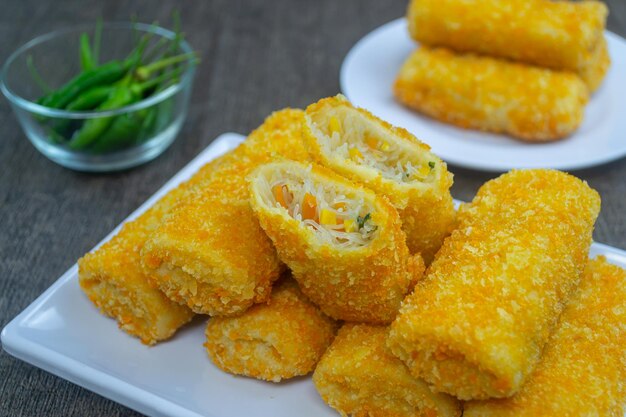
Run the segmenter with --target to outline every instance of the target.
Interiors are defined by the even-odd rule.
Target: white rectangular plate
[[[4,328],[1,335],[3,348],[12,355],[34,365],[147,415],[156,416],[182,416],[239,417],[248,415],[273,417],[288,416],[336,416],[334,412],[321,401],[309,377],[305,377],[278,384],[273,384],[227,374],[221,371],[210,362],[203,346],[205,319],[201,317],[183,329],[171,340],[148,348],[118,329],[115,321],[100,314],[78,287],[77,268],[75,264],[36,300]],[[188,178],[204,164],[232,149],[244,139],[242,135],[228,133],[220,136],[130,216],[126,220],[135,218],[153,204],[168,191]],[[593,256],[603,254],[613,263],[626,268],[626,252],[605,245],[594,243],[589,254]],[[119,229],[119,225],[104,241],[110,239]]]

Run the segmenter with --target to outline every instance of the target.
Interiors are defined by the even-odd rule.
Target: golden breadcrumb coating
[[[517,395],[507,399],[466,403],[464,416],[471,417],[510,417],[559,416],[565,417],[588,416],[623,417],[626,410],[626,306],[626,271],[608,263],[602,256],[588,263],[579,288],[563,312],[556,330],[547,344],[540,363]]]
[[[461,206],[458,216],[459,226],[444,243],[430,267],[425,279],[417,283],[413,293],[404,301],[400,312],[392,325],[388,342],[392,351],[408,365],[414,375],[422,377],[439,391],[450,393],[464,400],[512,396],[539,362],[541,352],[565,303],[576,286],[586,263],[594,223],[600,209],[600,196],[583,181],[562,172],[550,170],[514,170],[482,185],[473,202]]]
[[[258,304],[253,306],[239,316],[231,317],[217,317],[210,319],[206,331],[207,341],[205,345],[212,360],[219,368],[230,373],[275,382],[312,372],[324,352],[332,341],[337,327],[335,322],[325,315],[302,294],[297,285],[292,279],[284,279],[274,287],[267,303]]]
[[[309,157],[302,143],[301,130],[303,115],[302,110],[286,109],[273,114],[240,146],[204,181],[200,183],[152,234],[142,251],[142,263],[158,287],[171,299],[188,305],[193,311],[214,316],[232,315],[244,311],[254,303],[266,301],[269,295],[272,283],[279,275],[283,268],[270,241],[260,227],[250,207],[246,179],[247,174],[258,165],[276,158],[288,156],[295,159]]]
[[[306,165],[296,162],[270,163],[260,167],[250,177],[251,204],[260,221],[261,225],[274,244],[282,261],[289,267],[304,293],[328,315],[339,320],[379,323],[389,323],[395,316],[403,298],[423,273],[424,265],[420,254],[411,256],[405,242],[405,237],[398,214],[386,199],[318,165]],[[318,188],[335,190],[353,200],[360,200],[373,207],[370,220],[378,227],[367,245],[354,248],[343,248],[321,239],[309,226],[291,216],[286,209],[278,205],[268,205],[263,194],[264,186],[272,176],[292,177],[311,181]]]
[[[420,253],[427,265],[430,261],[454,226],[455,214],[452,197],[449,190],[452,185],[452,174],[448,172],[446,164],[430,151],[430,147],[420,141],[404,129],[395,127],[373,115],[365,109],[355,108],[343,95],[323,99],[309,106],[305,112],[304,137],[308,150],[317,162],[353,180],[364,184],[376,192],[389,198],[400,214],[403,229],[407,236],[407,245],[412,253]],[[336,153],[336,146],[357,146],[385,163],[383,169],[374,167],[362,158],[354,158]],[[409,163],[414,172],[410,181],[395,178],[388,172],[398,164],[404,167]],[[328,127],[337,122],[338,141],[332,146],[330,137],[335,133]]]
[[[99,308],[102,313],[117,320],[119,327],[126,332],[140,338],[143,343],[152,345],[173,335],[178,328],[189,321],[194,314],[189,309],[170,300],[160,291],[152,286],[140,267],[138,250],[145,241],[145,233],[141,219],[124,226],[117,236],[97,250],[87,254],[78,261],[79,269],[79,282],[81,287],[91,301]]]
[[[532,0],[411,0],[407,16],[411,37],[425,45],[447,47],[460,52],[471,52],[503,58],[507,58],[530,64],[562,70],[578,71],[589,61],[594,49],[602,37],[608,13],[606,5],[598,1],[572,2],[568,1]]]
[[[318,391],[324,401],[339,412],[342,416],[365,417],[454,417],[461,415],[460,403],[451,396],[433,392],[424,381],[413,377],[403,363],[389,352],[385,345],[387,327],[358,324],[346,324],[340,330],[333,343],[323,356],[314,373],[313,380]]]
[[[402,66],[394,85],[395,96],[403,104],[438,120],[462,127],[507,134],[529,141],[550,141],[566,137],[575,131],[582,122],[589,93],[587,86],[576,74],[564,71],[555,71],[473,54],[456,54],[446,49],[421,46],[413,53]]]
[[[215,160],[201,168],[190,180],[171,191],[138,218],[125,224],[117,235],[97,249],[78,260],[80,286],[94,304],[105,314],[116,319],[121,329],[132,335],[139,337],[143,343],[151,345],[168,338],[181,326],[190,320],[193,315],[191,310],[168,299],[162,292],[151,285],[149,277],[141,267],[140,260],[140,251],[150,234],[158,225],[166,215],[193,186],[210,174],[220,164],[220,160]]]
[[[606,39],[603,37],[594,51],[592,56],[588,62],[583,66],[579,72],[581,79],[585,82],[592,93],[596,91],[599,88],[608,72],[611,62]]]

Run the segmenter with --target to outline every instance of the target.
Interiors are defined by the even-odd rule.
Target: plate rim
[[[406,17],[401,17],[385,23],[373,29],[362,37],[353,45],[345,56],[341,64],[339,75],[339,81],[341,92],[350,100],[352,100],[348,91],[348,68],[357,55],[360,50],[370,39],[374,38],[384,31],[389,30],[396,29],[397,26],[407,27],[407,21]],[[497,160],[491,161],[489,165],[482,163],[477,163],[471,159],[465,159],[447,155],[443,157],[442,152],[438,152],[437,155],[447,163],[454,166],[484,172],[500,173],[515,169],[532,169],[545,168],[545,164],[536,164],[511,166],[510,164],[501,164]],[[624,140],[624,145],[616,152],[607,155],[603,155],[580,162],[563,162],[557,161],[550,165],[550,169],[554,169],[568,171],[575,171],[592,168],[614,162],[626,157],[626,140]],[[614,42],[621,43],[626,51],[626,39],[615,33],[605,29],[604,34]],[[463,131],[467,130],[451,125],[446,124],[446,126]],[[478,130],[469,130],[473,132],[481,132]],[[436,119],[431,119],[439,123]]]

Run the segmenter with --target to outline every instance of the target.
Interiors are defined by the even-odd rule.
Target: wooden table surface
[[[288,106],[303,107],[319,98],[339,93],[338,73],[342,60],[353,44],[372,29],[404,14],[406,0],[299,1],[277,0],[271,2],[228,0],[176,2],[172,0],[148,1],[62,1],[4,0],[0,20],[0,63],[20,45],[37,35],[102,16],[106,20],[125,20],[134,14],[143,22],[168,22],[173,8],[179,5],[187,38],[202,57],[194,88],[190,113],[179,137],[170,149],[153,162],[126,172],[102,175],[81,174],[57,166],[39,153],[24,136],[6,100],[0,98],[0,328],[4,326],[58,278],[63,272],[222,132],[248,132],[259,124],[271,111]],[[121,416],[138,415],[133,411],[11,357],[3,351],[0,355],[0,416]],[[574,172],[602,194],[603,203],[595,234],[596,241],[626,249],[626,159],[602,167]],[[455,177],[453,193],[456,198],[470,200],[481,184],[495,175],[452,167]],[[626,2],[622,0],[607,1],[611,10],[608,28],[626,37]]]

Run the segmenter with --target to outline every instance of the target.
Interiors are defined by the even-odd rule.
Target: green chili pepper
[[[112,60],[99,66],[102,23],[99,19],[90,45],[90,34],[84,33],[79,38],[79,55],[82,72],[58,89],[51,92],[38,74],[30,56],[27,63],[32,78],[46,94],[36,102],[44,106],[72,111],[97,110],[105,111],[125,107],[157,93],[178,82],[181,74],[187,66],[196,64],[198,60],[195,53],[178,54],[183,37],[178,14],[174,14],[175,36],[172,40],[163,38],[149,46],[153,33],[147,33],[140,37],[133,27],[134,47],[125,60]],[[119,149],[149,139],[157,131],[164,129],[172,122],[174,101],[171,97],[157,105],[121,115],[88,120],[84,122],[78,119],[60,119],[41,117],[41,123],[48,129],[50,141],[54,143],[63,143],[72,149],[101,153]]]
[[[123,107],[131,104],[141,98],[143,92],[160,84],[167,80],[172,74],[166,73],[145,82],[130,84],[132,77],[127,76],[113,87],[106,100],[101,103],[96,110],[110,110]],[[74,136],[68,145],[74,149],[83,149],[93,144],[99,144],[98,149],[105,149],[109,147],[104,143],[111,139],[99,137],[109,129],[112,124],[116,122],[117,118],[108,117],[104,117],[99,119],[91,119],[85,122],[83,126]],[[109,137],[113,137],[120,134],[122,127],[115,130]],[[142,122],[140,119],[137,124],[141,129],[136,129],[135,138],[138,132],[143,130]],[[124,141],[122,139],[115,139],[113,144]]]
[[[163,129],[168,126],[171,122],[172,117],[173,113],[173,99],[169,98],[163,102],[158,106],[157,113],[157,118],[155,124],[155,131],[159,131]]]
[[[81,69],[84,71],[92,70],[96,66],[94,60],[91,48],[90,43],[89,35],[86,33],[82,33],[80,37],[80,57]]]
[[[114,60],[88,71],[83,72],[71,80],[61,88],[50,94],[45,96],[37,102],[44,106],[54,108],[63,108],[77,97],[82,92],[96,86],[110,84],[120,80],[128,71],[132,66],[135,60],[129,59],[130,60],[120,61]]]
[[[66,106],[66,110],[73,111],[93,110],[101,104],[107,99],[114,89],[114,86],[98,86],[90,89],[80,95]],[[53,124],[52,129],[62,136],[68,136],[67,131],[76,120],[70,119],[57,119]]]
[[[90,110],[95,108],[106,100],[115,88],[115,86],[104,85],[106,86],[97,86],[90,89],[81,94],[66,106],[66,110],[73,111]]]
[[[123,114],[115,118],[115,119],[108,128],[98,139],[90,149],[93,153],[103,153],[122,148],[127,145],[135,141],[139,136],[144,118],[143,114],[138,111],[136,112]]]
[[[141,130],[142,134],[138,141],[143,141],[149,138],[153,133],[161,130],[167,126],[171,122],[174,104],[173,98],[169,98],[156,106],[150,108],[150,114],[145,118],[144,125]],[[175,84],[179,81],[179,77],[183,69],[182,66],[173,70],[168,73],[163,74],[145,83],[142,85],[147,86],[151,83],[156,83],[157,85],[155,92],[156,93],[164,90],[170,86]]]
[[[66,139],[56,131],[54,129],[50,129],[48,133],[49,138],[52,143],[61,144],[65,143]]]
[[[137,139],[138,144],[139,143],[143,142],[152,136],[155,131],[155,127],[158,117],[158,109],[153,106],[147,114],[141,126],[140,133]]]
[[[83,149],[87,147],[97,140],[102,133],[110,126],[113,121],[114,117],[101,117],[87,120],[79,130],[74,135],[68,145],[71,149]],[[128,86],[117,86],[109,97],[96,110],[110,110],[120,108],[130,104],[138,98]]]

